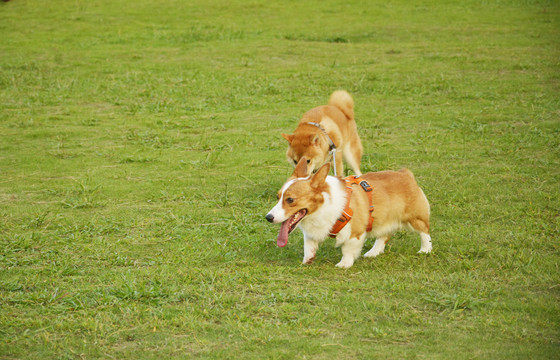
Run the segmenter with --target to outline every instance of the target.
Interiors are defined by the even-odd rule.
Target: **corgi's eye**
[[[294,199],[290,197],[289,196],[286,200],[287,204],[292,204],[294,201]]]
[[[298,161],[294,159],[293,161],[296,166],[298,163]]]
[[[310,162],[310,160],[307,160],[307,164],[311,163]]]

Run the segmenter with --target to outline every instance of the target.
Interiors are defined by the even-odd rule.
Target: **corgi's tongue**
[[[288,239],[289,234],[295,229],[297,225],[305,216],[307,212],[307,209],[302,209],[293,215],[281,224],[281,226],[277,240],[277,244],[280,248],[286,246]]]
[[[287,224],[289,223],[289,219],[281,223],[281,227],[278,236],[277,240],[277,244],[279,247],[283,247],[287,245],[289,233],[289,227],[291,227]]]

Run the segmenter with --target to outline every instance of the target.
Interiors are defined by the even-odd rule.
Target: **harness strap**
[[[353,190],[352,185],[359,185],[366,193],[368,197],[369,205],[369,217],[368,224],[366,230],[368,232],[372,231],[373,225],[373,212],[374,208],[373,203],[373,189],[369,183],[360,176],[352,175],[344,178],[346,184],[347,194],[347,201],[344,209],[340,218],[337,219],[330,232],[329,236],[334,238],[347,224],[351,219],[353,215],[353,211],[350,207],[350,201],[352,194]]]
[[[337,220],[330,231],[329,236],[333,238],[341,231],[351,219],[353,215],[353,211],[349,205],[353,190],[351,185],[347,183],[347,188],[346,186],[347,194],[347,202],[341,216]]]

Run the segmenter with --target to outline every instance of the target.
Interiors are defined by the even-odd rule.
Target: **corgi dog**
[[[298,125],[293,134],[282,134],[289,144],[286,154],[289,162],[296,166],[302,157],[307,157],[307,175],[311,174],[324,164],[333,160],[335,176],[343,174],[343,168],[342,157],[337,153],[341,153],[356,175],[361,175],[360,164],[363,152],[363,148],[357,131],[357,127],[354,118],[354,102],[352,98],[346,91],[339,90],[332,93],[327,105],[314,108],[304,113]]]
[[[319,245],[329,236],[336,238],[336,247],[341,246],[342,258],[336,266],[340,268],[350,268],[360,255],[367,236],[376,238],[374,245],[364,256],[375,257],[384,252],[385,245],[392,234],[405,226],[420,234],[421,241],[420,253],[430,253],[433,248],[429,231],[429,223],[430,207],[426,196],[417,184],[413,174],[409,170],[372,172],[359,176],[351,176],[345,179],[328,175],[330,163],[323,165],[315,174],[309,175],[307,161],[304,156],[299,162],[292,175],[278,192],[278,202],[265,217],[270,223],[282,223],[276,244],[281,247],[287,244],[289,234],[298,226],[304,234],[304,264],[312,264]],[[336,224],[345,222],[341,228]]]

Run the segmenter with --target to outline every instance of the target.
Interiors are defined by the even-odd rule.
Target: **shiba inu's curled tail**
[[[330,97],[328,104],[336,107],[340,109],[345,115],[349,120],[354,119],[354,102],[350,94],[343,90],[334,91]]]

